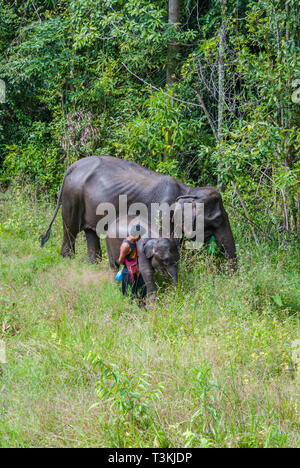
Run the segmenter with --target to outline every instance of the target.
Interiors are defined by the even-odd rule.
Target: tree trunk
[[[224,58],[226,46],[226,0],[219,0],[221,5],[221,17],[222,21],[221,23],[219,43],[218,60],[218,112],[217,133],[217,137],[219,146],[223,136],[224,126],[224,116],[225,98],[224,81],[225,77],[224,66]],[[220,177],[218,174],[218,185],[221,190],[225,189],[219,185],[221,185],[220,181]],[[221,149],[219,149],[219,153],[221,157]],[[219,170],[221,165],[219,162]]]
[[[224,57],[226,45],[226,0],[220,0],[221,6],[221,16],[222,20],[220,32],[219,48],[218,55],[218,92],[219,96],[218,107],[218,128],[217,126],[218,134],[218,139],[221,140],[223,133],[224,108],[225,99],[224,82]]]
[[[166,85],[171,85],[176,79],[175,73],[176,71],[176,57],[179,50],[179,45],[176,41],[175,36],[172,42],[168,43],[167,57],[166,80]],[[168,18],[169,24],[173,25],[172,28],[174,32],[180,20],[180,4],[181,0],[169,0],[168,11]],[[172,130],[168,130],[168,146],[171,147],[172,145]],[[162,154],[162,160],[165,161],[167,160],[167,151]],[[172,100],[169,105],[173,105]]]
[[[171,84],[175,81],[176,61],[176,56],[179,50],[179,45],[176,41],[175,36],[173,41],[168,44],[167,62],[166,77],[166,83]],[[168,18],[169,24],[174,25],[173,28],[176,29],[176,25],[180,22],[180,4],[181,0],[169,0],[168,13]]]

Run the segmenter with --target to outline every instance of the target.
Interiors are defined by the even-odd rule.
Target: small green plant
[[[213,256],[218,254],[220,250],[220,249],[218,245],[214,236],[213,235],[210,239],[210,240],[207,247],[207,252],[209,255],[213,255]]]
[[[91,352],[87,354],[87,359],[94,368],[98,368],[101,372],[100,379],[95,383],[95,387],[97,395],[100,399],[109,401],[111,405],[111,409],[115,409],[119,417],[124,421],[128,421],[132,424],[134,424],[141,428],[147,428],[152,425],[156,425],[156,412],[153,406],[153,403],[160,400],[162,394],[163,386],[160,382],[155,389],[151,389],[151,375],[144,372],[140,375],[136,376],[129,376],[127,372],[122,370],[115,364],[107,364],[98,356]]]
[[[192,400],[194,404],[194,409],[196,410],[191,417],[191,423],[198,426],[200,422],[200,429],[202,434],[204,433],[207,435],[215,437],[216,433],[215,427],[220,419],[220,415],[216,405],[216,399],[215,392],[218,388],[218,386],[212,379],[210,366],[207,362],[203,362],[200,367],[194,368],[192,371],[193,376],[192,381]]]

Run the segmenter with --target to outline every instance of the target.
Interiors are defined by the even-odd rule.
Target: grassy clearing
[[[1,286],[0,339],[6,342],[7,364],[0,366],[0,447],[60,446],[165,447],[291,447],[300,445],[299,416],[299,397],[300,369],[292,358],[292,343],[299,338],[299,264],[296,250],[292,248],[273,250],[267,245],[255,246],[239,238],[240,271],[231,278],[217,268],[214,260],[203,252],[187,253],[181,269],[181,283],[185,292],[176,292],[170,287],[157,305],[149,310],[139,309],[136,304],[123,299],[118,287],[109,280],[107,259],[99,267],[85,264],[85,242],[83,236],[79,237],[76,259],[60,260],[61,222],[57,219],[49,242],[43,250],[39,247],[38,236],[44,231],[53,208],[45,203],[38,203],[23,192],[1,194]]]

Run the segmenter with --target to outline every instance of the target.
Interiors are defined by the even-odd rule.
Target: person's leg
[[[130,295],[132,299],[134,297],[137,296],[138,288],[138,279],[137,275],[134,275],[134,280],[131,285],[131,293]]]
[[[127,268],[125,266],[122,271],[122,292],[124,296],[127,296],[128,294],[128,290],[130,286],[131,282],[130,277],[130,275]]]
[[[122,277],[122,292],[124,296],[128,296],[128,291],[130,288],[130,297],[133,298],[138,296],[140,299],[144,299],[146,295],[146,286],[143,279],[141,273],[139,276],[135,275],[134,280],[135,281],[131,282],[130,275],[127,268],[125,267],[124,266]]]

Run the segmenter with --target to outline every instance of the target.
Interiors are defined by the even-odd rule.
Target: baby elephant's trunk
[[[172,277],[173,283],[176,288],[178,288],[178,269],[176,265],[173,265],[167,268],[168,274]]]

